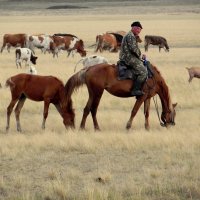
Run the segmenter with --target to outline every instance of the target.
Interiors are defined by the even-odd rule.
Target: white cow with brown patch
[[[67,51],[69,57],[70,53],[78,52],[82,57],[85,56],[86,56],[86,51],[84,49],[84,44],[82,40],[75,36],[70,34],[54,34],[52,37],[54,42],[53,53],[54,54],[53,56],[54,58],[56,54],[58,58],[58,52],[61,50]]]
[[[46,52],[47,51],[52,51],[53,49],[53,44],[54,42],[52,37],[48,35],[30,35],[28,38],[27,43],[27,47],[30,48],[35,54],[34,49],[35,47],[41,49],[45,54]]]

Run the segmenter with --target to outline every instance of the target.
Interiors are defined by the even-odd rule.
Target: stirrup
[[[145,94],[143,91],[139,90],[134,90],[136,91],[131,91],[131,96],[141,96]]]

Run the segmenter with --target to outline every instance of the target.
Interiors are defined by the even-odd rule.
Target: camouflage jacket
[[[140,60],[141,52],[139,48],[135,37],[131,30],[123,37],[123,38],[121,46],[120,54],[119,55],[119,59],[129,65],[133,65],[135,64]]]

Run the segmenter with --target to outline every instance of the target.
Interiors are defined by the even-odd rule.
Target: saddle
[[[134,80],[138,77],[134,74],[134,71],[133,71],[131,66],[127,65],[124,61],[118,61],[117,63],[118,79],[119,80],[124,80],[129,79]],[[151,63],[148,61],[144,60],[143,65],[144,63],[144,65],[147,69],[148,73],[147,78],[152,78],[153,76],[153,71],[151,67]]]

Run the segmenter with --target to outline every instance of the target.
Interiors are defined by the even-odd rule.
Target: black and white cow
[[[27,48],[17,48],[15,52],[16,56],[16,63],[17,69],[19,66],[22,67],[22,61],[23,61],[27,62],[25,64],[25,66],[31,66],[29,65],[34,64],[35,66],[36,62],[36,61],[38,57],[34,56],[31,50]]]

